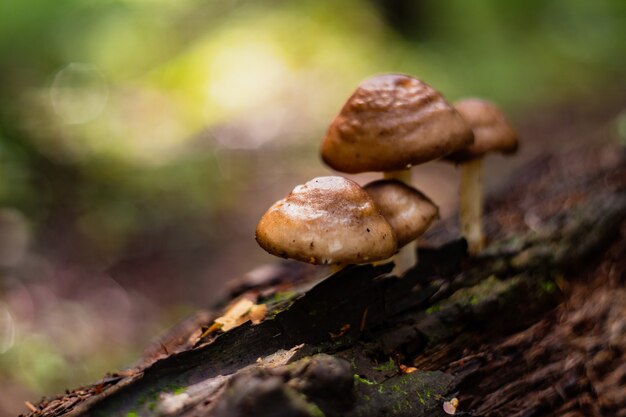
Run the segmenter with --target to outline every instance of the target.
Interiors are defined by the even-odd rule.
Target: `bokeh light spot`
[[[56,74],[50,92],[50,96],[54,110],[61,120],[67,124],[82,124],[90,122],[100,115],[108,99],[108,85],[104,76],[94,65],[83,63],[71,63]]]
[[[15,323],[11,314],[8,308],[3,304],[5,303],[0,303],[0,354],[4,354],[14,345],[15,341]]]
[[[210,100],[223,110],[235,112],[255,108],[270,101],[284,83],[284,79],[289,73],[285,63],[275,47],[271,43],[260,40],[242,39],[238,43],[230,44],[225,44],[217,50],[211,59],[210,72],[212,76],[208,81],[207,92]]]

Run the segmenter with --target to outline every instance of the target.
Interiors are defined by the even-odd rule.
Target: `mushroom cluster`
[[[461,229],[472,254],[478,253],[485,244],[480,220],[482,203],[480,179],[480,160],[488,152],[514,153],[517,148],[517,136],[503,114],[494,104],[478,99],[469,99],[450,105],[439,92],[418,79],[403,74],[386,74],[372,77],[361,83],[332,122],[321,145],[321,159],[334,170],[351,174],[371,171],[382,172],[384,179],[368,184],[363,188],[353,181],[337,176],[319,177],[297,187],[285,198],[277,202],[263,215],[256,229],[256,238],[261,247],[275,255],[315,264],[347,265],[385,260],[393,256],[398,275],[415,265],[417,252],[414,243],[439,216],[438,207],[426,196],[411,185],[410,167],[439,159],[462,164],[461,199]]]

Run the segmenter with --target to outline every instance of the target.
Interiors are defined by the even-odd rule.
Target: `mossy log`
[[[622,148],[606,147],[543,157],[518,172],[507,189],[488,201],[485,223],[490,246],[477,257],[467,257],[465,241],[456,239],[456,221],[442,222],[426,240],[438,246],[420,249],[420,263],[401,278],[390,276],[392,264],[353,266],[329,276],[316,269],[286,262],[265,268],[233,284],[230,298],[247,297],[268,305],[268,315],[256,326],[248,322],[225,333],[198,338],[204,327],[221,314],[220,308],[191,317],[154,344],[134,367],[57,398],[43,399],[32,416],[80,415],[133,417],[138,416],[446,416],[442,404],[455,396],[460,402],[457,414],[479,416],[626,416],[626,295],[624,272],[626,265],[626,154]]]

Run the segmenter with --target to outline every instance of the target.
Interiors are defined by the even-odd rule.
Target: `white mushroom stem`
[[[398,276],[402,276],[407,271],[417,265],[418,261],[417,240],[414,240],[401,248],[398,253],[394,255],[392,259],[394,263],[394,268],[393,273]]]
[[[383,172],[383,175],[384,179],[394,179],[404,183],[410,186],[411,186],[411,169],[405,169],[407,170]]]
[[[411,268],[417,265],[418,261],[417,248],[418,250],[417,239],[400,248],[398,253],[391,258],[395,265],[393,272],[396,276],[401,276]],[[412,186],[412,181],[411,168],[405,170],[384,172],[383,175],[384,179],[395,179],[409,186]]]
[[[479,158],[461,165],[460,196],[460,216],[461,232],[468,243],[468,250],[470,254],[477,254],[484,248],[485,240],[482,224],[482,176],[481,169],[483,161]]]

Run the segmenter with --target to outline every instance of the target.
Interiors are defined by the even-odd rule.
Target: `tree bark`
[[[455,397],[461,401],[456,414],[479,416],[626,416],[626,293],[625,284],[626,154],[622,148],[605,147],[543,157],[522,169],[504,192],[486,202],[485,227],[490,244],[478,257],[468,257],[465,242],[458,239],[455,219],[440,224],[426,240],[437,246],[420,249],[419,264],[400,279],[389,274],[392,264],[353,266],[327,277],[323,270],[287,262],[265,267],[232,285],[230,297],[215,311],[200,312],[166,334],[134,367],[55,399],[44,399],[30,416],[84,415],[105,416],[444,416],[443,403]],[[224,333],[198,337],[220,314],[226,302],[243,297],[268,305],[268,315],[256,326],[249,322]]]

